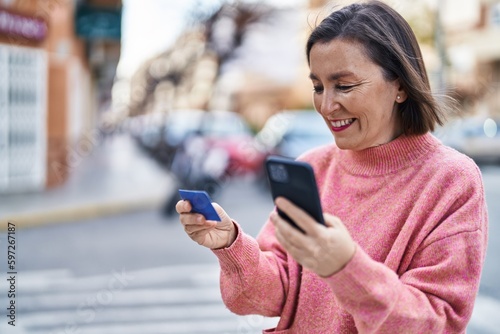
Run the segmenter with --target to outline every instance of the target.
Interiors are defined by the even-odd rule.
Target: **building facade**
[[[500,119],[500,0],[477,0],[472,2],[476,4],[470,12],[469,25],[460,24],[450,25],[446,31],[448,49],[451,65],[450,84],[458,90],[461,96],[465,98],[469,113]]]
[[[106,88],[111,89],[110,78],[119,58],[120,36],[94,36],[88,26],[98,26],[100,8],[111,13],[120,19],[121,1],[98,2],[63,0],[0,0],[0,193],[9,193],[41,190],[64,183],[79,162],[90,152],[97,142],[96,135],[97,118],[109,99],[110,93],[106,94]]]

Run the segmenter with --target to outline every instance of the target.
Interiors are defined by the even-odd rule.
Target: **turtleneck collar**
[[[340,164],[348,171],[353,174],[362,175],[382,175],[394,172],[412,164],[424,157],[430,151],[439,145],[439,141],[430,133],[422,135],[414,135],[410,136],[402,135],[386,144],[359,151],[345,150],[340,150]]]

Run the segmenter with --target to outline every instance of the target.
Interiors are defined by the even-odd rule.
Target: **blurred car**
[[[201,136],[205,139],[206,145],[212,149],[217,149],[226,151],[228,155],[228,164],[226,168],[226,174],[229,176],[256,173],[262,168],[262,164],[265,158],[265,153],[259,150],[254,141],[254,134],[245,120],[237,113],[225,111],[212,111],[209,116],[205,119],[201,127]]]
[[[160,114],[147,114],[130,118],[126,122],[126,128],[127,130],[142,148],[151,153],[156,149],[161,140],[161,128],[164,122],[164,116]]]
[[[195,140],[199,148],[207,152],[211,150],[225,151],[228,157],[225,172],[228,175],[251,173],[260,168],[263,161],[263,153],[254,148],[254,135],[246,121],[238,113],[222,110],[207,111],[197,110],[180,110],[172,113],[165,122],[161,144],[156,154],[163,163],[171,162],[178,150],[185,150],[189,141]]]
[[[160,135],[158,145],[155,150],[155,156],[158,161],[167,168],[171,167],[172,160],[178,149],[182,147],[187,140],[191,137],[196,136],[201,134],[201,129],[204,117],[207,112],[203,110],[195,109],[186,109],[184,110],[177,110],[170,113],[166,118],[163,125],[160,130]]]
[[[275,154],[291,158],[296,158],[305,152],[313,148],[324,145],[334,143],[334,137],[322,117],[315,110],[291,110],[281,112],[270,117],[262,129],[256,136],[257,142],[270,154]]]
[[[164,149],[173,150],[171,163],[169,167],[171,172],[175,175],[178,188],[206,190],[213,198],[219,193],[225,180],[233,176],[238,176],[244,174],[256,174],[262,167],[265,154],[255,149],[253,133],[247,123],[240,115],[230,111],[190,112],[183,112],[172,114],[165,126],[163,144]],[[169,215],[175,212],[175,203],[180,199],[175,192],[174,195],[166,200],[162,210],[165,214]]]
[[[435,136],[441,140],[444,144],[453,148],[467,155],[476,161],[481,163],[486,162],[500,162],[500,119],[485,117],[476,117],[459,118],[434,131]]]
[[[130,131],[140,145],[156,159],[162,165],[170,168],[173,158],[178,150],[183,147],[190,138],[199,137],[206,141],[203,145],[216,146],[229,152],[231,169],[252,169],[257,164],[254,160],[256,154],[249,154],[253,141],[253,134],[247,123],[240,115],[233,112],[220,110],[214,111],[207,111],[196,109],[184,109],[174,111],[167,115],[152,114],[135,117],[129,128]]]
[[[200,133],[202,125],[203,119],[206,113],[204,110],[192,109],[185,110],[178,110],[171,113],[168,116],[165,120],[163,131],[163,136],[162,140],[170,147],[177,147],[183,143],[188,137]]]

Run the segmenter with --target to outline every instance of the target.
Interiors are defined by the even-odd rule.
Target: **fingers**
[[[319,234],[321,231],[320,227],[322,227],[318,222],[313,219],[310,215],[300,208],[295,205],[287,199],[282,197],[278,197],[275,201],[276,206],[285,213],[308,235],[314,236]]]
[[[338,217],[328,214],[324,214],[326,227],[314,222],[318,228],[315,233],[312,228],[314,235],[307,233],[302,233],[280,217],[276,211],[271,214],[271,220],[275,226],[275,237],[282,246],[295,260],[306,268],[313,271],[321,277],[327,277],[341,270],[352,258],[355,252],[356,246],[347,229]],[[297,224],[306,229],[309,222],[301,222],[296,218],[301,216],[300,213],[295,212],[293,208],[289,208],[286,203],[279,203],[282,201],[276,201],[283,211],[287,210],[286,214],[292,217]]]
[[[222,207],[217,203],[213,202],[212,205],[218,214],[221,219],[221,221],[226,223],[231,220],[231,219]]]
[[[277,212],[271,213],[271,219],[275,225],[275,237],[285,250],[291,254],[294,259],[305,267],[315,271],[318,265],[317,255],[319,246],[316,239],[308,235],[301,232],[279,216]]]
[[[184,213],[189,213],[192,209],[190,202],[186,200],[181,200],[179,201],[178,201],[175,208],[176,208],[177,213],[181,214]]]
[[[211,249],[219,249],[225,247],[227,247],[233,243],[237,235],[237,230],[231,219],[223,209],[216,203],[212,203],[213,206],[221,219],[221,221],[207,220],[202,214],[191,212],[192,207],[189,201],[179,201],[176,205],[176,210],[179,214],[179,219],[184,228],[185,231],[191,239],[201,245]]]
[[[176,210],[180,215],[180,221],[184,228],[187,233],[190,234],[204,229],[211,228],[216,225],[216,221],[210,221],[206,220],[204,216],[200,214],[194,213],[190,213],[192,208],[190,202],[186,200],[180,200],[176,205]]]
[[[324,213],[324,218],[326,226],[329,227],[345,229],[345,227],[341,220],[337,217],[327,213]]]
[[[215,228],[218,222],[214,221],[206,220],[201,214],[191,213],[181,213],[180,216],[180,221],[183,226],[186,233],[191,239],[195,241],[199,244],[203,244],[206,235]]]
[[[277,212],[273,212],[270,217],[272,221],[275,226],[275,231],[276,237],[281,244],[285,246],[286,245],[296,248],[298,244],[299,245],[303,243],[303,239],[305,235],[282,218],[281,218]]]
[[[197,236],[201,232],[208,233],[211,227],[212,226],[202,225],[184,225],[184,229],[187,234],[191,237],[193,237]]]
[[[180,214],[180,221],[182,225],[187,226],[197,226],[205,228],[210,227],[217,225],[217,221],[206,220],[204,216],[200,214],[196,213],[184,213]]]

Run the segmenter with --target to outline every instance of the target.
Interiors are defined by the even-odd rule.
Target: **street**
[[[224,306],[220,289],[220,265],[214,252],[190,240],[172,207],[179,189],[205,189],[250,236],[257,237],[274,206],[262,164],[270,154],[296,159],[312,148],[335,143],[353,157],[354,169],[340,163],[320,177],[332,182],[332,194],[322,202],[346,221],[355,241],[374,259],[389,258],[395,285],[384,279],[379,290],[377,267],[350,264],[354,274],[363,272],[377,299],[386,292],[391,314],[379,317],[386,324],[398,323],[401,334],[412,334],[410,326],[400,327],[409,319],[428,324],[425,308],[434,307],[441,317],[469,319],[466,334],[500,334],[500,0],[450,1],[367,1],[283,0],[242,1],[0,0],[0,334],[257,334],[276,326],[280,317],[238,316]],[[355,248],[353,243],[339,243],[329,238],[322,244],[299,246],[306,259],[324,265],[314,270],[319,275],[292,274],[292,266],[279,269],[279,278],[295,277],[283,286],[287,298],[279,308],[283,321],[301,323],[295,309],[316,309],[300,327],[311,333],[316,322],[340,333],[327,310],[339,304],[346,309],[335,314],[351,331],[361,330],[361,320],[351,321],[347,304],[338,302],[329,289],[363,295],[363,287],[351,289],[344,283],[327,284],[320,276],[332,273]],[[468,315],[457,302],[472,286],[462,283],[473,277],[477,288],[479,260],[470,242],[479,234],[474,224],[485,213],[459,194],[477,195],[477,186],[459,188],[450,172],[442,179],[432,170],[411,174],[411,160],[424,164],[433,160],[433,143],[424,133],[481,163],[489,218],[488,247],[476,301],[467,298]],[[268,293],[278,276],[256,275],[246,278],[266,293],[261,306],[272,311],[273,299]],[[368,316],[367,325],[375,325],[369,299],[352,302]],[[238,294],[237,306],[252,294],[234,283],[226,285]],[[287,192],[316,205],[316,199],[302,189]],[[310,289],[290,304],[295,286]],[[293,173],[278,167],[279,182],[287,180]],[[284,234],[292,254],[298,243],[288,234]],[[363,160],[379,168],[363,175]],[[330,159],[326,150],[318,152],[318,163]],[[448,167],[446,153],[438,163]],[[406,299],[409,312],[400,317]],[[350,273],[331,278],[339,282]],[[373,187],[360,188],[372,182],[381,182]],[[411,298],[423,300],[417,307]],[[398,294],[402,287],[408,294]]]
[[[146,211],[91,220],[49,225],[38,228],[25,229],[17,231],[18,267],[17,326],[7,328],[5,319],[0,325],[0,333],[144,333],[260,333],[263,328],[272,327],[276,320],[254,316],[242,317],[231,314],[221,302],[218,284],[218,265],[215,256],[208,250],[195,244],[185,234],[176,216],[165,220],[157,211]],[[490,230],[489,247],[479,295],[468,333],[477,334],[500,333],[500,286],[497,281],[500,276],[500,189],[500,166],[483,166],[482,170],[489,208]],[[256,236],[272,207],[271,197],[264,187],[259,187],[247,180],[237,180],[225,185],[220,197],[216,199],[247,233]],[[6,295],[0,297],[0,305],[6,305]],[[2,246],[6,236],[2,235]]]

